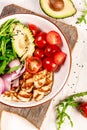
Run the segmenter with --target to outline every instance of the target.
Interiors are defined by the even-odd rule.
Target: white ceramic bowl
[[[60,30],[59,31],[58,27],[48,20],[40,16],[35,15],[31,14],[14,14],[16,15],[12,15],[1,19],[0,21],[0,25],[4,23],[7,20],[11,18],[16,18],[21,21],[21,22],[25,24],[30,23],[37,25],[40,29],[46,32],[51,31],[49,30],[54,30],[58,32],[60,34],[64,44],[63,43],[63,47],[62,50],[67,53],[67,57],[65,62],[63,66],[61,68],[57,73],[54,73],[54,82],[53,84],[51,93],[46,96],[41,100],[36,102],[37,101],[22,102],[18,102],[10,101],[0,97],[0,102],[1,102],[8,105],[16,107],[29,107],[36,106],[40,104],[44,103],[51,99],[60,92],[60,91],[63,87],[66,82],[67,79],[69,75],[71,64],[71,55],[70,51],[69,46],[64,36]]]

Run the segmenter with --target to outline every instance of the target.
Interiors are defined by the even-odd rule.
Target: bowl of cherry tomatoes
[[[18,75],[18,77],[16,75],[16,80],[17,82],[17,77],[19,82],[18,86],[14,87],[14,86],[10,84],[10,88],[9,89],[5,88],[5,86],[6,85],[1,85],[4,86],[0,90],[0,101],[5,104],[12,106],[19,107],[30,107],[39,105],[48,101],[52,99],[61,91],[67,80],[70,72],[71,64],[71,54],[70,50],[69,45],[64,35],[58,27],[53,23],[49,20],[43,17],[38,15],[28,14],[16,14],[14,15],[8,16],[0,20],[0,25],[1,25],[5,22],[10,19],[16,19],[20,21],[31,33],[30,34],[33,38],[33,42],[29,51],[29,55],[25,55],[26,57],[21,58],[18,54],[17,58],[21,64],[22,60],[23,60],[24,67]],[[1,74],[0,77],[0,83],[3,84],[4,82],[3,78],[3,74]],[[12,62],[16,62],[15,65],[17,62],[16,60]],[[18,73],[20,72],[16,70],[17,74]],[[17,31],[18,34],[21,31]],[[22,34],[23,36],[23,31],[20,35]],[[10,95],[12,96],[14,97],[10,97]],[[12,82],[10,83],[13,83],[13,79]],[[15,52],[16,53],[17,49]],[[6,81],[6,76],[5,79]],[[15,77],[14,80],[15,82]]]

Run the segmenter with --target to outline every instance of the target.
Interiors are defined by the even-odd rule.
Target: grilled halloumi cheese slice
[[[44,96],[44,92],[42,92],[37,89],[35,89],[33,95],[33,99],[37,101],[41,100],[45,95]]]
[[[43,86],[46,82],[46,78],[47,70],[43,70],[39,72],[33,76],[34,83],[34,87],[37,88],[39,88]]]
[[[39,83],[39,87],[35,86],[35,89],[33,91],[33,96],[34,100],[38,101],[42,99],[43,97],[51,92],[53,81],[53,73],[51,72],[45,71],[44,69],[45,73],[45,83],[44,81],[43,86],[40,86],[39,81],[38,79],[36,82],[38,85]],[[42,74],[42,78],[43,77],[42,79],[44,78]],[[43,74],[43,70],[41,73]],[[37,76],[39,79],[38,75]],[[41,76],[41,75],[40,74],[40,76]],[[35,83],[35,85],[36,85],[36,84]]]
[[[24,102],[26,102],[30,101],[33,95],[31,92],[27,92],[22,90],[18,93],[18,99],[19,99]]]

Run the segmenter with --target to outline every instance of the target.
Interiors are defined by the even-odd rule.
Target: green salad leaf
[[[10,62],[10,61],[14,60],[17,56],[17,55],[14,50],[12,46],[11,40],[12,36],[12,34],[10,30],[11,25],[14,23],[20,22],[18,20],[14,19],[10,19],[8,20],[3,24],[1,25],[0,30],[0,75],[6,73],[8,70],[8,66],[7,66]]]

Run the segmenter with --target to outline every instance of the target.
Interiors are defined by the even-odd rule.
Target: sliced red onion
[[[25,72],[26,66],[24,63],[21,68],[20,73],[21,75]]]
[[[5,85],[5,90],[10,91],[11,85],[11,74],[6,74],[1,77],[3,78]]]
[[[25,65],[26,64],[22,65],[22,67],[15,71],[13,76],[11,77],[13,77],[12,80],[16,80],[15,79],[20,77],[25,71]],[[15,74],[16,71],[16,76],[14,76]]]
[[[11,76],[11,81],[16,79],[16,77],[20,74],[15,71],[10,74]]]
[[[20,65],[20,63],[19,59],[15,59],[11,61],[8,66],[11,68],[15,67]]]
[[[0,77],[0,94],[2,94],[4,92],[5,88],[4,80]]]
[[[14,82],[12,81],[16,82],[14,80],[18,79],[16,80],[18,80],[20,76],[24,73],[25,69],[25,64],[24,66],[20,68],[20,72],[19,70],[13,72],[9,74],[4,74],[2,77],[4,81],[5,86],[5,90],[10,91],[12,83]],[[19,86],[18,82],[17,81],[17,86]],[[14,85],[16,84],[15,82]]]
[[[11,82],[12,86],[17,87],[19,86],[19,78],[15,79],[13,82],[12,80],[12,84]]]

